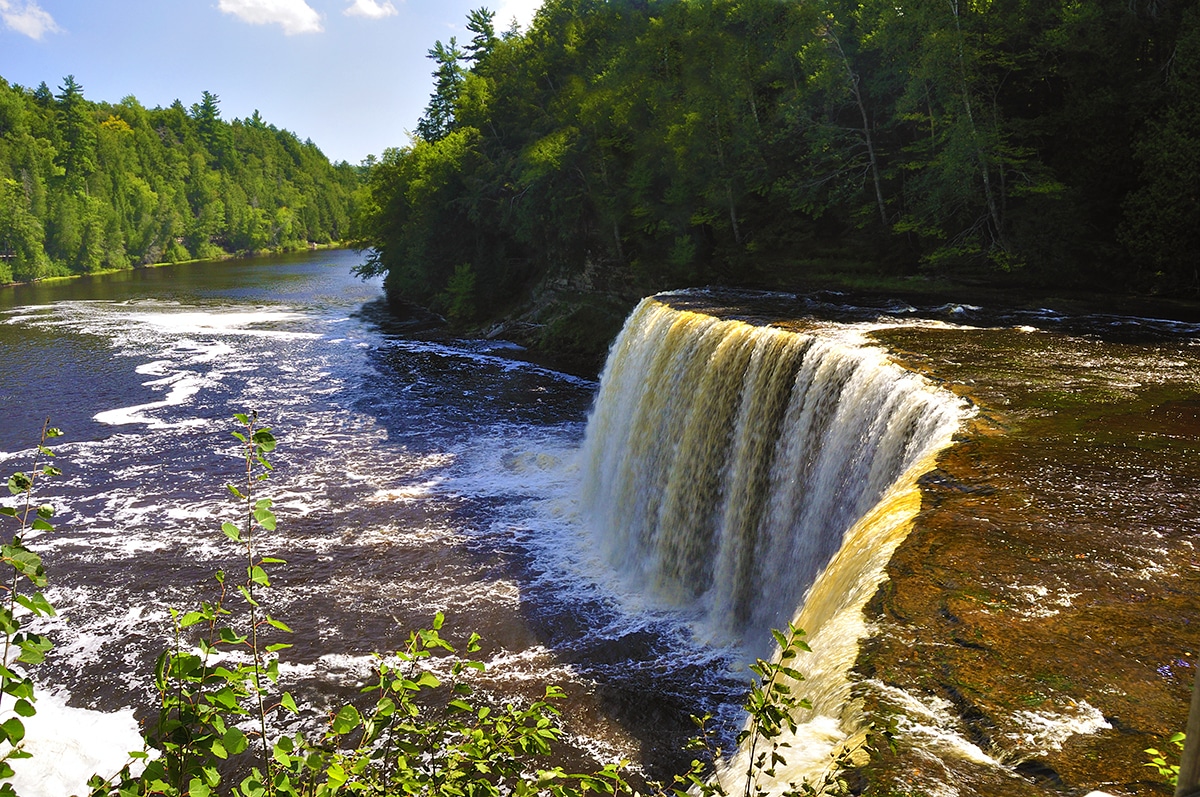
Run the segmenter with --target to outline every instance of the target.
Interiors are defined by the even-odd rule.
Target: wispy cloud
[[[279,24],[286,35],[305,33],[317,33],[323,30],[321,16],[303,0],[219,0],[218,7],[220,11],[231,14],[248,23],[255,24]]]
[[[13,2],[9,0],[0,0],[0,16],[6,27],[36,40],[40,40],[45,34],[58,32],[62,30],[50,14],[40,7],[35,0],[26,0],[26,2]]]
[[[354,0],[352,4],[344,10],[344,14],[348,16],[359,16],[372,19],[378,19],[399,14],[393,3],[388,0],[381,2],[374,0]]]

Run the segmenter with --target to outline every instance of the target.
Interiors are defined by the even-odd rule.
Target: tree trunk
[[[1200,793],[1200,676],[1194,680],[1194,686],[1186,732],[1185,746],[1182,753],[1175,797],[1194,797]]]
[[[996,238],[1002,248],[1005,248],[1003,221],[996,202],[992,188],[988,160],[978,142],[978,132],[974,117],[967,77],[965,58],[965,49],[960,21],[959,0],[949,0],[958,39],[958,50],[961,86],[964,109],[969,123],[972,141],[979,164],[989,215],[995,228]]]
[[[877,157],[870,126],[869,117],[861,94],[859,75],[853,71],[849,60],[831,26],[827,23],[824,31],[826,40],[832,43],[846,71],[849,85],[862,121],[861,135],[867,148],[875,196],[880,216],[881,223],[885,229],[889,226]]]

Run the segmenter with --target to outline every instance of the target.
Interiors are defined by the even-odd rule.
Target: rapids
[[[625,758],[659,778],[686,765],[690,714],[714,713],[725,747],[744,720],[738,707],[750,657],[770,654],[767,630],[793,621],[807,630],[813,650],[797,663],[808,678],[794,688],[812,701],[782,780],[819,773],[830,752],[872,726],[895,728],[896,753],[884,749],[857,777],[881,793],[1050,797],[1103,789],[1117,795],[1159,795],[1140,753],[1181,726],[1200,642],[1195,485],[1200,483],[1200,355],[1197,327],[1146,319],[854,302],[843,296],[794,297],[691,292],[663,295],[640,305],[615,345],[600,384],[532,363],[510,343],[460,339],[388,316],[378,287],[349,277],[357,256],[344,252],[153,270],[0,291],[0,462],[10,471],[26,467],[44,416],[68,432],[55,447],[66,475],[39,498],[58,507],[57,532],[37,539],[62,616],[43,629],[58,645],[36,676],[50,694],[44,712],[103,711],[117,726],[148,716],[148,668],[171,635],[165,609],[209,596],[212,572],[236,560],[217,529],[228,511],[223,488],[236,464],[229,415],[256,408],[281,441],[269,489],[281,521],[263,543],[289,562],[272,593],[272,613],[302,630],[282,669],[285,684],[320,712],[353,694],[375,651],[389,649],[440,609],[452,630],[482,633],[489,672],[480,687],[497,699],[523,699],[553,681],[569,692],[567,767]],[[727,783],[745,768],[735,757],[726,763]]]

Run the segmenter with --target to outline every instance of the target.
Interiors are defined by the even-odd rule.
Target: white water
[[[19,795],[26,797],[60,797],[86,793],[87,780],[94,774],[115,775],[122,766],[131,761],[130,753],[143,751],[143,741],[131,710],[109,713],[76,708],[67,705],[65,699],[53,694],[41,694],[36,701],[37,714],[23,720],[27,736],[22,746],[33,758],[9,760],[15,774],[9,781]]]
[[[140,744],[124,706],[152,723],[154,700],[148,675],[171,634],[167,607],[186,608],[212,596],[211,572],[237,566],[219,529],[231,510],[223,483],[236,477],[239,465],[230,414],[255,408],[279,438],[274,475],[262,487],[275,502],[281,524],[260,542],[289,563],[271,593],[272,612],[301,631],[280,667],[286,688],[314,705],[340,699],[371,662],[370,651],[388,651],[442,610],[452,633],[482,633],[489,670],[479,689],[497,700],[526,700],[551,682],[571,693],[570,746],[599,760],[644,760],[645,728],[674,711],[681,745],[688,710],[720,712],[736,700],[737,681],[727,676],[726,649],[707,648],[689,639],[677,613],[646,611],[596,562],[578,521],[576,456],[596,384],[513,359],[505,343],[393,338],[356,313],[363,288],[353,281],[345,303],[330,305],[327,273],[308,271],[321,285],[286,307],[264,304],[235,285],[233,297],[202,295],[57,302],[0,313],[0,385],[25,385],[0,431],[0,463],[10,472],[30,467],[42,407],[67,434],[53,443],[64,474],[39,486],[39,499],[54,506],[56,531],[28,540],[45,559],[58,616],[37,623],[56,646],[33,674],[40,694],[54,693],[63,705],[40,699],[28,744],[60,746],[25,763],[25,797],[57,797],[82,790],[87,776],[114,773]],[[111,731],[114,711],[130,733]],[[75,785],[62,788],[56,778],[69,773]]]
[[[766,656],[770,628],[785,628],[790,620],[807,631],[813,651],[796,664],[808,677],[798,691],[813,703],[770,790],[777,791],[823,772],[831,751],[858,730],[847,674],[866,629],[861,610],[884,578],[884,568],[921,504],[916,478],[934,466],[935,453],[949,444],[966,411],[958,398],[891,363],[879,349],[856,342],[714,318],[647,299],[633,312],[610,354],[583,447],[584,512],[609,560],[630,580],[666,604],[699,608],[704,632],[715,639],[733,639]],[[725,778],[736,780],[748,767],[745,750],[728,763]]]

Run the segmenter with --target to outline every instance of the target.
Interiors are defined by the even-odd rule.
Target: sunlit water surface
[[[447,339],[415,331],[387,315],[378,284],[353,278],[354,252],[331,252],[270,259],[181,266],[0,291],[0,464],[9,472],[28,468],[45,417],[66,432],[54,445],[63,477],[38,486],[38,500],[56,506],[56,531],[34,541],[52,579],[48,595],[61,613],[46,629],[57,645],[37,680],[76,706],[106,710],[150,706],[153,661],[170,641],[169,607],[187,609],[215,595],[215,570],[240,571],[239,550],[219,532],[221,521],[237,519],[226,485],[242,471],[231,414],[255,410],[279,440],[274,473],[262,487],[279,514],[278,530],[259,537],[261,552],[286,559],[266,600],[272,613],[296,630],[283,660],[284,681],[318,706],[351,697],[377,651],[387,652],[443,611],[451,638],[481,633],[489,670],[481,685],[495,697],[539,695],[545,682],[566,686],[572,705],[569,727],[576,756],[644,760],[650,768],[672,766],[691,712],[730,711],[740,684],[729,668],[737,653],[693,642],[685,615],[655,609],[620,591],[582,537],[576,515],[574,459],[596,383],[525,362],[512,344]]]

